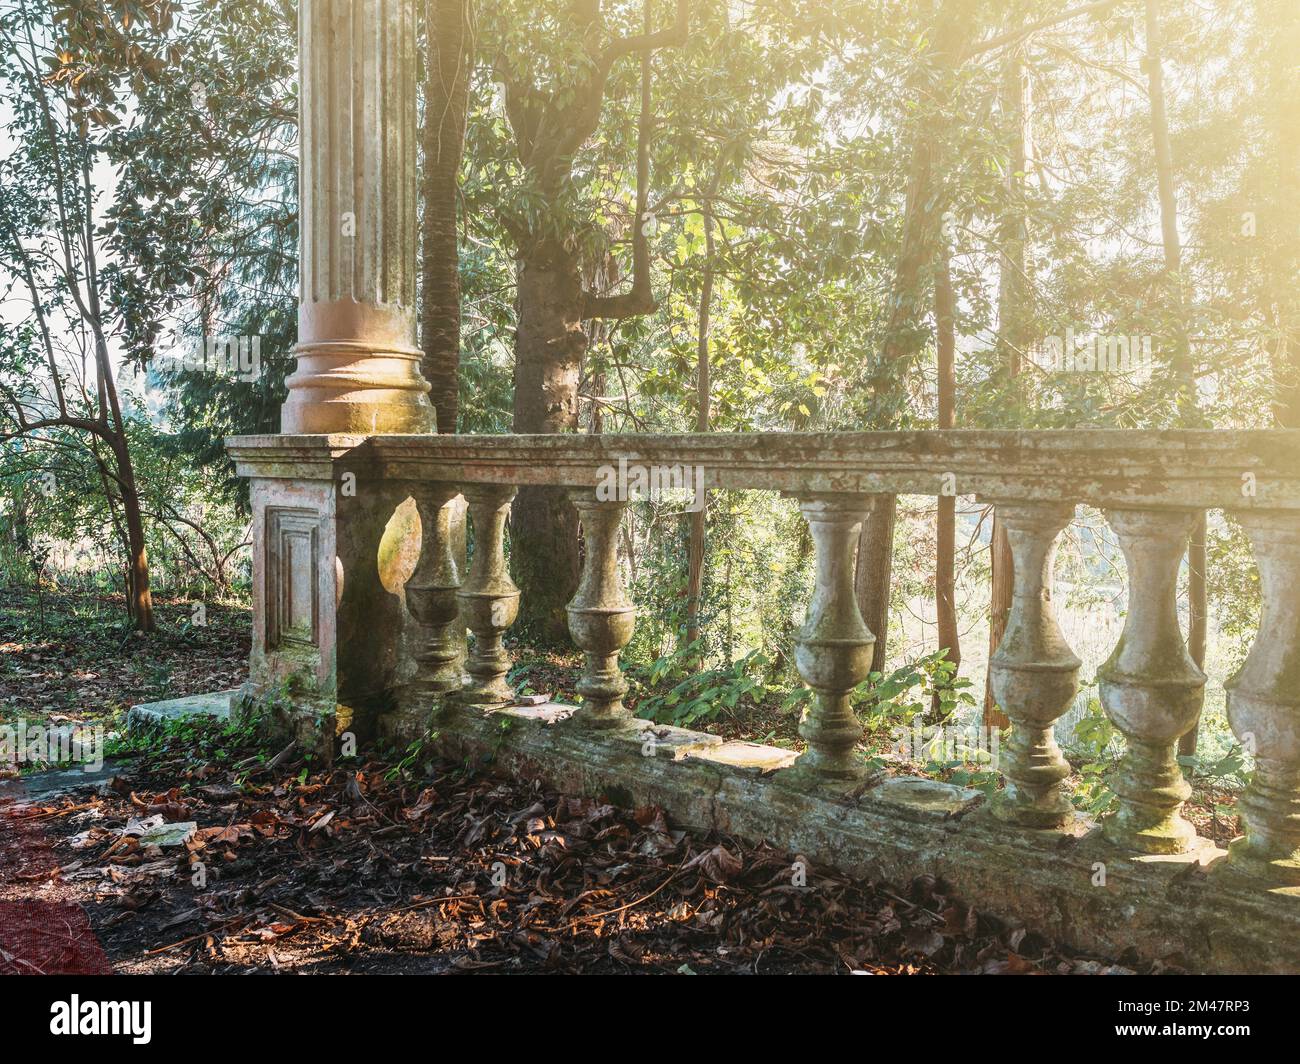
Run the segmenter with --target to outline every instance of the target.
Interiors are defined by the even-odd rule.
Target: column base
[[[1073,823],[1076,818],[1076,812],[1069,798],[1069,789],[1064,782],[1049,787],[1047,791],[1036,795],[1018,787],[1008,779],[1005,788],[992,799],[990,806],[993,813],[999,820],[1012,825],[1037,829],[1058,829]]]
[[[430,388],[419,370],[420,351],[400,348],[395,343],[377,347],[362,341],[331,341],[302,344],[296,349],[297,369],[286,381],[289,392],[281,411],[281,434],[415,434],[436,432],[436,417],[428,396]]]
[[[1196,848],[1199,842],[1194,826],[1180,816],[1173,814],[1155,823],[1150,822],[1154,817],[1135,814],[1132,810],[1121,808],[1100,818],[1103,837],[1114,845],[1154,855],[1172,855],[1185,854]]]
[[[502,706],[514,703],[517,699],[517,693],[504,681],[496,682],[464,688],[453,696],[457,702],[464,705],[481,707]]]
[[[855,755],[847,759],[829,758],[815,750],[805,750],[791,766],[778,772],[777,776],[781,781],[798,789],[816,789],[829,784],[846,784],[871,785],[884,776],[883,770],[873,767],[866,760]]]
[[[1275,887],[1300,887],[1300,856],[1295,853],[1281,854],[1276,851],[1269,851],[1252,845],[1247,837],[1243,836],[1232,841],[1229,847],[1229,863],[1232,868],[1245,875]]]

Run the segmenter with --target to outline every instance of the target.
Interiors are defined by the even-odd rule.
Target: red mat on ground
[[[112,968],[81,906],[73,903],[30,899],[0,900],[0,974],[112,974]],[[12,803],[0,804],[0,883],[32,883],[49,878],[58,869],[49,842],[39,823],[25,822],[21,814],[14,815]]]

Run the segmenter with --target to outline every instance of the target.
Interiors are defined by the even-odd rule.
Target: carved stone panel
[[[268,508],[266,512],[266,560],[267,648],[319,647],[319,516],[314,511],[305,509]]]

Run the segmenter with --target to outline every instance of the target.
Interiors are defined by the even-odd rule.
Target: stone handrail
[[[574,487],[596,486],[602,465],[698,466],[707,488],[751,488],[792,492],[940,494],[955,486],[956,493],[997,497],[1022,492],[1028,497],[1103,505],[1300,508],[1300,430],[1213,431],[1059,430],[942,430],[868,433],[824,433],[549,435],[273,435],[233,437],[228,448],[242,475],[255,475],[275,458],[314,461],[347,455],[357,467],[364,460],[385,478]]]
[[[1076,819],[1066,782],[1070,773],[1052,731],[1077,691],[1080,665],[1055,621],[1049,586],[1056,540],[1080,502],[1102,507],[1127,560],[1130,606],[1118,645],[1099,673],[1101,703],[1128,745],[1111,787],[1118,802],[1102,823],[1104,838],[1126,850],[1154,854],[1185,854],[1201,842],[1181,811],[1190,791],[1176,759],[1177,742],[1198,720],[1206,677],[1190,658],[1179,627],[1176,596],[1178,569],[1197,512],[1218,507],[1237,515],[1252,539],[1260,567],[1265,616],[1249,658],[1228,685],[1228,715],[1235,733],[1257,758],[1256,775],[1241,804],[1247,832],[1230,851],[1234,867],[1271,885],[1300,886],[1300,610],[1291,591],[1300,578],[1300,431],[1199,431],[1049,430],[731,435],[473,436],[402,435],[241,437],[228,442],[240,472],[261,482],[310,477],[332,486],[344,475],[415,497],[428,536],[408,586],[407,607],[421,626],[415,676],[403,688],[408,706],[446,695],[467,706],[505,706],[516,698],[506,681],[511,659],[501,640],[517,615],[519,593],[508,573],[502,540],[512,498],[521,485],[550,485],[566,489],[579,512],[586,541],[581,582],[568,609],[571,634],[585,656],[574,727],[613,728],[630,725],[618,655],[631,638],[635,615],[617,566],[617,531],[628,497],[607,490],[613,470],[677,468],[692,486],[778,490],[797,498],[816,547],[816,577],[807,620],[797,637],[796,665],[814,695],[799,729],[809,746],[787,771],[789,780],[818,789],[871,783],[855,746],[863,734],[848,697],[868,673],[873,640],[854,597],[854,548],[876,493],[972,494],[996,505],[1015,559],[1013,604],[1004,638],[989,663],[995,695],[1014,725],[1001,766],[1006,785],[992,807],[1003,821],[1032,829],[1063,829]],[[448,508],[463,493],[477,537],[473,560],[462,581],[449,534]],[[466,626],[475,636],[462,671],[455,664],[455,647]]]

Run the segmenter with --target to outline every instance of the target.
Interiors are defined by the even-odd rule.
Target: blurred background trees
[[[446,432],[749,431],[955,427],[1262,427],[1300,425],[1300,120],[1295,100],[1300,13],[1289,0],[1121,0],[1071,5],[1025,0],[427,0],[422,100],[425,261],[423,341]],[[160,560],[167,595],[240,594],[246,504],[219,442],[231,432],[275,431],[294,336],[296,292],[296,9],[289,0],[0,0],[0,292],[0,545],[8,581],[69,580],[71,569],[40,554],[94,546],[79,570],[142,611],[140,556]],[[790,648],[808,583],[809,542],[787,501],[719,491],[699,518],[672,500],[633,506],[623,552],[642,613],[631,661],[692,670],[746,667],[791,685]],[[879,510],[860,547],[860,594],[885,672],[943,651],[978,687],[1008,603],[1009,561],[988,511],[972,499],[901,498]],[[1247,544],[1231,521],[1213,514],[1205,530],[1204,612],[1195,565],[1187,573],[1188,624],[1205,623],[1206,665],[1217,685],[1241,657],[1254,624],[1255,582]],[[1096,515],[1084,514],[1064,542],[1058,593],[1084,657],[1094,666],[1124,604],[1113,543]],[[577,532],[562,504],[520,505],[511,537],[516,573],[541,629],[567,597],[571,566],[529,566],[528,558],[576,558]],[[1151,372],[1071,373],[1054,365],[1053,342],[1087,334],[1150,338]],[[260,337],[262,373],[254,379],[184,368],[168,353],[211,335]],[[73,293],[97,292],[100,310],[87,318]],[[59,118],[52,133],[36,103],[43,98]]]

